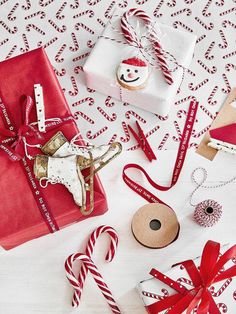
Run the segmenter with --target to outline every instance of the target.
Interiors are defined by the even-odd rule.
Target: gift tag
[[[212,161],[215,157],[217,153],[219,148],[227,152],[234,153],[235,145],[232,146],[232,142],[234,144],[235,140],[234,136],[235,132],[234,133],[235,128],[234,124],[236,120],[236,108],[234,104],[236,96],[236,88],[233,88],[229,94],[227,98],[215,119],[214,119],[210,128],[205,134],[201,142],[200,143],[196,152],[202,156]],[[216,145],[219,143],[221,145]],[[210,139],[213,138],[213,141]]]
[[[36,106],[38,123],[38,128],[40,132],[45,132],[45,110],[44,103],[42,86],[39,84],[34,84],[34,90]]]

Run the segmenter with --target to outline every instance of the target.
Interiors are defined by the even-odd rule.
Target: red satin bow
[[[196,266],[192,260],[189,260],[181,263],[185,268],[189,276],[193,283],[194,288],[189,290],[153,268],[150,273],[152,275],[157,279],[161,281],[178,292],[146,307],[150,314],[156,314],[167,309],[171,308],[168,312],[168,314],[180,314],[186,311],[186,314],[191,314],[195,307],[197,308],[195,314],[221,314],[209,290],[210,286],[215,283],[232,277],[236,276],[236,265],[233,266],[225,270],[223,270],[224,265],[234,257],[236,256],[236,245],[235,245],[229,249],[220,257],[220,244],[213,241],[208,241],[204,248],[199,269]]]
[[[23,140],[24,139],[31,137],[33,137],[39,139],[43,137],[39,134],[39,133],[34,127],[30,125],[29,120],[29,116],[31,111],[33,107],[33,101],[31,97],[26,95],[23,104],[23,109],[22,111],[24,116],[23,119],[23,123],[19,128],[17,131],[11,130],[13,129],[12,125],[10,129],[5,129],[0,131],[1,137],[5,137],[1,141],[0,148],[4,150],[8,155],[10,159],[14,160],[14,161],[22,159],[25,155],[25,152]],[[10,145],[7,143],[11,143]]]

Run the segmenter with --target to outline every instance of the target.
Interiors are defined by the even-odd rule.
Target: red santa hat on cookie
[[[147,67],[147,64],[142,60],[136,57],[133,57],[122,61],[123,64],[125,64],[137,67]]]

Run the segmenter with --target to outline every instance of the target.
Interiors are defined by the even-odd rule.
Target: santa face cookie
[[[134,57],[133,58],[127,59],[122,61],[119,66],[117,70],[117,79],[120,85],[125,88],[131,90],[136,90],[144,88],[147,82],[149,75],[148,65],[142,60],[138,58]]]

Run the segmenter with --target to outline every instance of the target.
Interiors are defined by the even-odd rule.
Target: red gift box
[[[22,116],[24,114],[22,104],[22,95],[28,95],[34,99],[34,84],[41,84],[44,92],[45,114],[46,119],[55,118],[55,117],[64,118],[70,117],[71,113],[61,88],[50,63],[44,50],[40,48],[2,62],[0,64],[0,96],[8,114],[14,126],[15,130],[19,130],[23,123]],[[48,234],[50,230],[40,210],[25,170],[22,161],[12,161],[2,149],[0,151],[0,213],[1,217],[0,224],[0,245],[6,249],[9,249],[35,238]],[[98,176],[94,177],[94,210],[90,216],[83,216],[80,211],[80,208],[75,204],[72,196],[63,185],[59,184],[53,185],[49,184],[46,189],[42,189],[41,193],[46,201],[51,215],[55,221],[59,229],[65,226],[92,216],[100,215],[107,211],[107,205],[105,193]],[[57,131],[61,130],[67,139],[71,140],[79,131],[73,118],[68,123],[62,124],[52,130],[50,130],[43,134],[42,144],[46,143]],[[30,122],[37,121],[36,110],[34,105],[29,117]],[[6,124],[3,117],[0,121],[0,137],[6,130]],[[33,173],[33,161],[26,161],[31,173]],[[40,154],[39,150],[32,149],[34,154]]]

